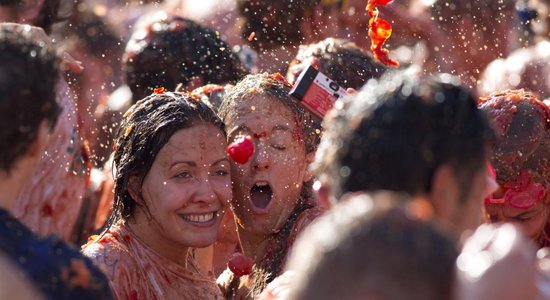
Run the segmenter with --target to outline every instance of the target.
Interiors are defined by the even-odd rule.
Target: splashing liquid
[[[389,57],[389,50],[384,48],[383,45],[387,39],[391,36],[392,28],[389,22],[379,17],[379,12],[376,6],[383,6],[392,1],[390,0],[369,0],[366,9],[370,17],[368,34],[371,41],[371,46],[370,48],[373,53],[375,59],[387,66],[394,67],[399,67],[399,63]]]

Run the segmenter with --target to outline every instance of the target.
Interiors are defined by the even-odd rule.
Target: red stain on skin
[[[46,203],[42,206],[41,210],[41,214],[44,216],[52,216],[53,214],[53,210],[52,206],[48,203]]]
[[[137,291],[131,291],[129,295],[128,296],[128,300],[138,300],[138,296]]]
[[[267,137],[267,133],[265,132],[261,132],[259,133],[254,133],[253,136],[255,139],[263,138]]]
[[[292,136],[293,140],[300,142],[303,142],[303,135],[301,130],[299,129],[301,128],[296,127],[292,132]]]

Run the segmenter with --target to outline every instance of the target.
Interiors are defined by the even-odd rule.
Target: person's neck
[[[238,229],[238,233],[240,244],[243,254],[252,259],[256,264],[262,261],[267,251],[267,247],[269,240],[269,236],[255,234],[247,231],[239,227]]]
[[[153,226],[158,226],[154,220],[150,220],[146,218],[136,218],[136,222],[126,221],[126,224],[131,231],[145,244],[159,255],[162,256],[187,269],[188,268],[187,261],[189,247],[183,247],[168,241],[160,235],[158,230],[154,230]]]

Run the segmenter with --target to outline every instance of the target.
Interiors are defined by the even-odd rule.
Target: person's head
[[[403,74],[388,74],[381,82],[370,81],[360,92],[346,99],[344,104],[338,102],[325,120],[325,130],[313,167],[321,183],[330,189],[335,200],[347,193],[383,190],[405,192],[414,197],[424,197],[432,203],[436,218],[458,234],[478,222],[482,203],[486,191],[487,175],[486,166],[493,134],[486,118],[476,107],[476,100],[470,92],[458,84],[456,78],[447,74],[421,79]]]
[[[319,124],[298,103],[289,96],[290,87],[281,75],[256,74],[247,76],[225,95],[218,112],[227,127],[230,143],[241,136],[251,136],[255,145],[255,153],[247,163],[243,164],[232,163],[233,188],[234,196],[232,204],[240,231],[245,231],[254,235],[267,236],[280,229],[285,223],[296,206],[309,196],[311,175],[307,167],[313,156],[318,142]]]
[[[0,3],[0,21],[8,22],[25,23],[40,27],[47,33],[51,33],[52,25],[63,19],[59,16],[60,0],[2,0]]]
[[[477,228],[474,234],[468,238],[456,262],[456,270],[455,295],[454,300],[505,300],[528,299],[539,299],[541,274],[537,274],[536,259],[536,249],[533,243],[517,227],[510,224],[503,224],[498,226],[485,224]]]
[[[188,90],[210,83],[222,84],[229,83],[234,83],[247,73],[247,71],[226,42],[221,39],[218,33],[189,19],[160,12],[149,19],[133,33],[123,57],[123,70],[126,82],[132,91],[134,101],[143,98],[152,92],[154,88],[163,87],[169,90],[174,90],[180,84]]]
[[[527,89],[537,94],[542,98],[550,97],[550,40],[541,42],[531,47],[518,49],[505,58],[498,58],[491,62],[483,72],[477,87],[478,93],[482,95],[487,95],[493,92],[520,88]]]
[[[339,204],[304,231],[294,246],[287,268],[296,274],[291,284],[288,299],[296,300],[307,299],[341,299],[345,300],[362,299],[376,300],[423,299],[451,299],[455,260],[458,254],[454,242],[432,224],[413,218],[400,208],[385,207],[390,199],[378,196],[372,198],[362,195]]]
[[[168,92],[153,94],[139,101],[128,110],[120,126],[115,142],[114,162],[115,182],[113,210],[109,220],[110,225],[122,219],[137,227],[143,232],[148,232],[150,236],[140,236],[147,241],[155,236],[169,245],[181,247],[204,247],[213,243],[226,206],[231,198],[231,189],[230,168],[226,153],[227,142],[223,123],[205,103],[195,100],[188,95]]]
[[[517,48],[519,22],[517,20],[514,0],[495,1],[491,0],[466,0],[449,2],[442,0],[437,0],[429,8],[430,16],[441,33],[440,39],[432,45],[437,48],[435,59],[441,72],[452,72],[460,76],[466,85],[474,87],[481,71],[493,60],[499,57],[508,55],[512,49]]]
[[[109,119],[110,123],[102,122],[106,104],[109,95],[115,88],[121,84],[120,58],[122,54],[123,47],[112,26],[108,23],[107,19],[99,14],[90,7],[85,6],[81,9],[76,10],[63,30],[64,37],[63,48],[77,60],[81,61],[84,68],[80,73],[68,73],[69,82],[76,95],[78,103],[78,115],[81,126],[80,134],[90,142],[91,158],[95,165],[99,165],[106,161],[111,152],[113,122]]]
[[[286,46],[290,47],[294,45],[301,44],[305,38],[299,26],[305,19],[311,16],[312,9],[317,4],[318,0],[282,0],[278,1],[256,0],[237,0],[237,8],[242,20],[241,31],[241,36],[246,40],[253,31],[256,37],[249,43],[256,51],[263,51],[282,46]]]
[[[293,84],[302,71],[311,65],[343,87],[348,88],[360,89],[370,78],[379,78],[387,68],[378,63],[366,52],[349,40],[328,38],[317,43],[305,46],[300,46],[298,53],[294,59],[290,64],[286,77],[289,82]]]
[[[82,9],[78,9],[71,15],[67,25],[63,27],[63,33],[65,37],[64,46],[77,60],[83,61],[84,72],[87,81],[92,81],[87,85],[91,85],[99,81],[112,80],[115,85],[119,84],[118,79],[120,75],[120,62],[124,46],[108,19],[100,14],[91,7],[86,6]],[[84,89],[88,91],[93,90],[92,94],[97,93],[97,87],[93,86],[93,89]],[[94,73],[88,75],[85,70],[93,68]],[[104,88],[109,90],[109,86]]]
[[[2,145],[0,149],[0,171],[9,175],[12,171],[18,172],[22,171],[18,163],[26,157],[32,156],[37,159],[41,157],[44,145],[39,145],[40,141],[44,142],[49,130],[55,126],[60,109],[56,101],[56,89],[59,78],[59,60],[54,49],[48,47],[32,38],[29,32],[24,31],[0,29],[0,91],[0,141]],[[26,171],[30,177],[34,169],[34,167]]]
[[[540,243],[544,242],[544,231],[550,212],[550,109],[532,94],[523,90],[509,90],[501,92],[496,92],[487,97],[481,97],[479,107],[486,113],[492,122],[499,139],[491,159],[500,189],[486,199],[485,206],[487,219],[493,222],[511,221],[519,224],[534,241]]]

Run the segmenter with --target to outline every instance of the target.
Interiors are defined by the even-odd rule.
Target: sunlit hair
[[[360,89],[369,79],[373,78],[378,79],[386,70],[385,66],[375,61],[369,53],[361,49],[354,43],[348,40],[331,38],[312,44],[300,46],[298,53],[289,66],[286,78],[290,83],[294,84],[299,74],[311,64],[319,71],[343,87],[348,88]]]
[[[458,178],[461,192],[467,193],[474,174],[484,168],[494,135],[485,116],[477,109],[475,96],[459,84],[457,79],[447,74],[423,79],[401,73],[393,73],[386,76],[379,82],[370,81],[360,92],[337,104],[325,120],[325,132],[313,166],[316,174],[326,183],[331,184],[331,190],[336,198],[347,192],[386,190],[407,192],[412,195],[430,193],[432,178],[437,168],[446,164],[450,165]]]
[[[126,220],[131,217],[135,209],[139,205],[136,200],[132,198],[128,190],[129,181],[131,177],[136,176],[139,180],[139,185],[141,186],[157,155],[176,131],[202,124],[211,124],[220,130],[220,134],[225,135],[225,126],[208,105],[185,94],[167,92],[165,93],[153,94],[137,102],[126,112],[119,129],[115,140],[114,167],[115,173],[114,178],[115,184],[113,209],[108,222],[109,226],[121,219]]]
[[[140,28],[133,33],[123,57],[123,71],[126,82],[132,91],[134,100],[140,99],[152,92],[154,88],[162,86],[169,90],[175,90],[179,84],[185,85],[195,77],[200,78],[204,84],[212,83],[217,84],[234,83],[248,73],[245,67],[218,33],[189,19],[173,15],[159,13],[144,21]]]
[[[409,214],[401,207],[390,205],[392,198],[376,196],[375,199],[362,195],[338,204],[304,231],[294,246],[287,268],[296,272],[287,299],[297,300],[314,299],[376,299],[395,300],[399,299],[422,300],[447,300],[452,298],[452,290],[457,252],[455,243],[434,225],[415,218]]]

